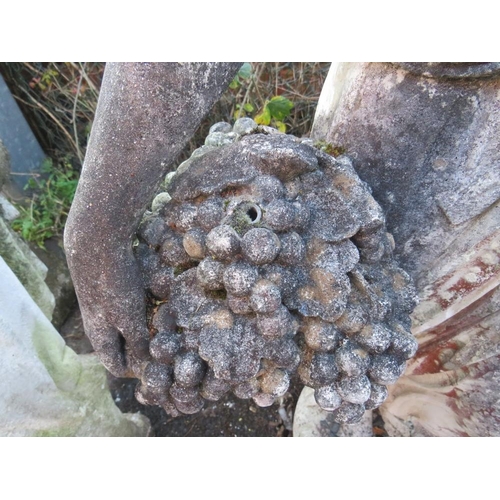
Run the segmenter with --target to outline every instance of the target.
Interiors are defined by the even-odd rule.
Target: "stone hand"
[[[141,372],[143,363],[149,359],[149,336],[146,320],[146,307],[143,281],[132,251],[132,240],[143,213],[166,172],[240,67],[238,63],[116,63],[107,65],[91,136],[80,181],[65,231],[65,246],[70,269],[79,301],[86,332],[104,365],[116,376],[133,376]]]

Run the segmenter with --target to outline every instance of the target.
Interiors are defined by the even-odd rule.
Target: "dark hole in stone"
[[[227,294],[226,290],[214,290],[212,291],[207,291],[206,294],[211,298],[215,299],[226,300],[227,298]]]
[[[255,207],[250,207],[247,212],[247,214],[252,222],[254,222],[256,221],[258,217],[258,213]]]
[[[188,263],[176,266],[173,270],[174,276],[178,276],[187,270],[197,266],[197,262],[195,261],[189,261]]]
[[[126,349],[126,341],[123,335],[119,332],[116,333],[118,333],[118,337],[119,351],[123,356],[123,359],[125,359]]]

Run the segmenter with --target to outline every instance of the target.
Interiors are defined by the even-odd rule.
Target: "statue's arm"
[[[235,75],[241,63],[114,63],[106,66],[98,107],[77,192],[65,229],[65,245],[68,262],[79,301],[86,332],[105,366],[116,376],[131,376],[140,370],[140,364],[148,358],[149,337],[146,322],[144,289],[139,269],[132,252],[132,241],[142,215],[165,174],[201,122]]]

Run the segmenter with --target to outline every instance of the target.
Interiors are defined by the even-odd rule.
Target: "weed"
[[[13,229],[20,233],[25,240],[32,242],[44,249],[44,241],[52,236],[61,234],[75,193],[78,180],[78,172],[74,170],[67,159],[55,164],[51,158],[47,158],[43,163],[41,169],[42,175],[31,177],[25,187],[26,190],[32,190],[32,197],[28,201],[28,206],[16,205],[21,216],[12,223]]]
[[[242,84],[242,80],[248,80],[252,75],[252,65],[247,62],[242,65],[242,66],[233,80],[229,86],[230,89],[238,89]]]
[[[244,87],[245,91],[242,102],[235,102],[234,107],[233,118],[236,120],[241,117],[253,117],[256,122],[261,125],[270,125],[276,128],[282,132],[286,132],[286,127],[284,120],[289,117],[290,113],[294,106],[292,101],[281,95],[277,95],[268,100],[266,100],[259,115],[251,116],[257,107],[249,101],[252,89],[256,84],[256,75],[253,71],[253,66],[249,63],[244,63],[237,75],[231,83],[229,89],[234,91]]]
[[[258,115],[255,118],[256,123],[263,125],[270,125],[276,128],[280,131],[284,133],[286,132],[286,126],[284,121],[289,115],[294,106],[293,102],[282,96],[275,96],[266,102],[262,112]]]
[[[251,117],[259,123],[271,125],[298,137],[307,136],[310,131],[318,98],[329,67],[329,63],[254,63],[245,63],[237,77],[213,110],[213,114],[220,116],[216,121],[212,114],[212,122],[223,120],[228,121],[228,116],[235,120],[241,117]]]

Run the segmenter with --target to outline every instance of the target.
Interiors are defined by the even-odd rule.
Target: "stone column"
[[[385,209],[388,227],[396,241],[395,254],[401,266],[412,275],[417,285],[421,301],[413,315],[413,331],[421,345],[417,354],[409,364],[405,375],[392,387],[389,398],[381,409],[390,435],[500,435],[500,325],[500,72],[500,63],[455,64],[437,63],[342,63],[332,66],[318,105],[312,136],[345,150],[353,159],[357,174],[371,186],[375,198]]]

